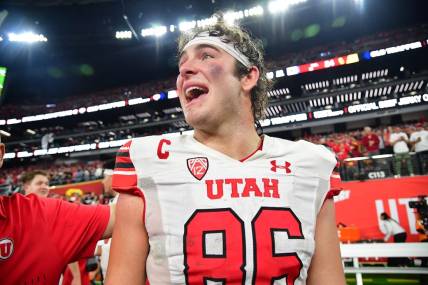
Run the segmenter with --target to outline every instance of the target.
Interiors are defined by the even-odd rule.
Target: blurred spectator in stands
[[[65,196],[67,201],[72,203],[79,204],[83,201],[81,201],[83,195],[83,191],[80,189],[75,188],[71,188],[66,191]]]
[[[406,231],[404,229],[398,222],[391,218],[386,212],[380,214],[380,224],[381,228],[385,234],[384,239],[387,243],[392,235],[394,243],[401,243],[406,241],[407,235]],[[406,258],[388,258],[388,266],[392,266],[407,265],[409,260]]]
[[[344,174],[343,179],[346,180],[356,180],[360,179],[360,169],[359,171],[358,161],[352,160],[347,160],[342,163],[341,172],[342,173]]]
[[[350,153],[350,145],[345,140],[341,140],[343,141],[340,141],[336,144],[337,148],[336,150],[335,148],[336,157],[340,160],[338,161],[342,161],[349,157]]]
[[[410,141],[412,145],[412,148],[416,153],[420,168],[420,174],[424,174],[428,172],[428,131],[424,128],[422,123],[418,123],[417,125],[416,123],[416,130],[412,133],[410,137]]]
[[[412,176],[414,175],[413,169],[413,165],[410,157],[408,143],[410,142],[406,133],[402,131],[400,127],[393,127],[393,131],[390,135],[390,142],[393,147],[394,155],[394,164],[393,162],[394,167],[395,177],[401,177],[401,172],[402,164],[406,162],[408,174]]]
[[[89,192],[89,193],[84,194],[81,200],[83,204],[90,205],[94,205],[98,204],[99,200],[99,197],[93,192]]]
[[[38,170],[34,171],[31,171],[26,173],[22,175],[21,180],[23,187],[23,188],[25,195],[27,195],[33,193],[41,197],[47,197],[49,194],[49,180],[47,174],[43,171]]]
[[[383,130],[381,129],[377,129],[376,131],[375,129],[375,134],[378,136],[379,140],[379,154],[383,154],[387,153],[385,151],[385,143],[383,135]]]
[[[393,154],[393,148],[390,142],[390,134],[392,133],[392,129],[391,127],[387,127],[382,130],[382,138],[384,142],[384,153],[381,154]]]
[[[362,155],[362,151],[360,142],[353,136],[351,136],[350,142],[349,144],[351,157],[361,157]]]
[[[363,131],[362,144],[365,150],[365,155],[371,156],[374,155],[378,155],[379,153],[379,145],[380,141],[378,135],[372,131],[372,129],[368,126],[366,126]]]
[[[96,179],[101,178],[103,174],[103,168],[101,163],[98,163],[94,172],[94,175]]]

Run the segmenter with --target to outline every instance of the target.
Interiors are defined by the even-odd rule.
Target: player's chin
[[[185,119],[188,125],[195,129],[201,128],[205,123],[207,119],[207,117],[206,119],[207,114],[204,115],[201,111],[202,110],[187,110],[189,111],[185,112]]]
[[[186,113],[185,114],[185,120],[187,124],[193,128],[195,128],[198,124],[198,120],[194,114],[191,113],[193,112],[188,112]]]

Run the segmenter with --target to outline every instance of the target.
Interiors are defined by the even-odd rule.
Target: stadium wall
[[[418,196],[423,195],[428,196],[428,176],[417,176],[395,179],[397,178],[360,181],[341,182],[342,192],[335,198],[336,214],[337,223],[341,223],[358,231],[360,235],[360,240],[383,240],[384,235],[380,226],[379,220],[379,216],[382,212],[386,212],[402,226],[406,229],[408,235],[407,242],[418,242],[418,236],[416,230],[416,219],[414,209],[409,207],[409,201],[416,201]]]

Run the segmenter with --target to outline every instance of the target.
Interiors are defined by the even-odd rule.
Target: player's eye
[[[210,54],[205,52],[202,54],[202,60],[209,59],[207,58],[212,58],[214,57]]]

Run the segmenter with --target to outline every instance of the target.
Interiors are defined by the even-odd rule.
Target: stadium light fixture
[[[167,33],[167,27],[165,26],[155,26],[151,28],[143,29],[141,31],[141,35],[144,37],[151,36],[160,37]]]
[[[244,17],[260,16],[264,14],[264,10],[262,6],[256,6],[249,9],[246,9],[242,12],[244,13]]]
[[[364,6],[364,0],[354,0],[354,2],[357,8],[361,11],[363,10]]]
[[[5,159],[11,159],[16,157],[15,153],[4,153],[6,154],[2,157]]]
[[[234,24],[236,20],[239,20],[247,17],[258,16],[263,15],[264,11],[263,7],[259,6],[256,6],[249,9],[242,10],[236,11],[229,11],[224,14],[224,17],[226,24],[230,25]],[[181,32],[185,32],[190,30],[196,27],[204,27],[212,25],[215,25],[218,20],[217,16],[213,16],[209,18],[205,18],[197,20],[189,21],[183,21],[179,23],[178,28]],[[173,31],[170,29],[171,33]]]
[[[131,105],[143,104],[149,102],[150,100],[150,98],[146,98],[138,97],[140,98],[136,98],[130,99],[128,100],[128,104]]]
[[[21,120],[19,119],[14,118],[12,119],[8,119],[6,122],[6,124],[11,125],[21,123]]]
[[[306,0],[275,0],[268,3],[268,10],[273,14],[279,13],[287,11],[290,6],[296,5],[308,1]]]
[[[32,32],[23,32],[25,33],[18,34],[14,33],[10,33],[8,34],[8,38],[10,42],[18,42],[29,43],[29,44],[37,42],[46,42],[49,40],[42,34],[36,34]]]
[[[132,32],[128,30],[124,30],[126,31],[116,31],[115,37],[117,38],[115,39],[131,39],[132,37]]]
[[[420,48],[424,47],[424,45],[422,41],[417,41],[415,42],[409,43],[401,45],[375,50],[370,51],[369,54],[371,58],[387,55],[406,51]]]
[[[177,92],[175,91],[177,90],[171,90],[167,92],[168,96],[168,99],[177,98],[178,96]]]
[[[33,156],[33,153],[31,153],[27,151],[20,151],[22,152],[18,152],[17,155],[18,158],[24,158]]]
[[[3,130],[0,130],[0,134],[7,137],[10,137],[12,135],[8,132]]]
[[[276,0],[278,1],[273,1],[269,2],[268,7],[269,12],[273,14],[279,13],[284,11],[288,9],[288,6],[283,3],[285,1]]]
[[[225,13],[224,16],[225,23],[228,25],[234,25],[236,21],[244,18],[244,12],[242,11],[229,11]]]
[[[35,135],[37,133],[35,131],[31,129],[27,129],[26,132],[32,135]]]
[[[3,39],[0,35],[0,42],[4,40]]]
[[[217,23],[218,19],[217,17],[213,16],[209,18],[207,18],[201,19],[196,21],[196,26],[199,27],[204,27],[214,25]]]
[[[277,70],[275,72],[275,77],[277,78],[284,77],[285,75],[283,70],[281,69]]]
[[[197,22],[195,21],[183,21],[179,23],[179,29],[181,32],[185,32],[190,30],[196,27]]]

